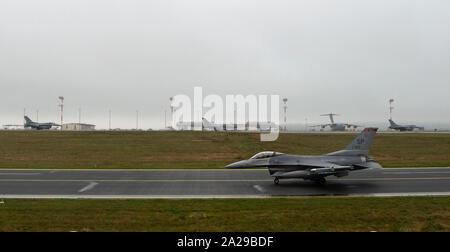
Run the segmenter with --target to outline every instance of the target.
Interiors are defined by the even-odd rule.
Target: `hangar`
[[[75,131],[88,131],[95,130],[95,125],[90,124],[78,123],[68,123],[62,125],[62,130]]]

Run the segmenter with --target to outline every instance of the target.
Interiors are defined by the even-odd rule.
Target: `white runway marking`
[[[383,172],[383,174],[445,174],[450,173],[450,172],[445,172],[437,171],[435,172]]]
[[[80,192],[84,192],[92,189],[97,185],[99,184],[95,182],[91,182],[90,184],[83,188],[78,191],[78,192],[82,193]]]
[[[262,193],[265,193],[266,192],[262,187],[258,185],[254,185],[253,187],[258,191]]]
[[[0,173],[0,175],[16,175],[14,176],[21,175],[29,176],[36,175],[40,175],[40,173]]]
[[[235,199],[258,198],[273,198],[272,196],[260,195],[82,195],[78,194],[74,195],[30,195],[8,194],[0,194],[0,198],[5,199]]]
[[[312,196],[308,195],[290,196],[281,196],[259,195],[18,195],[10,194],[0,195],[0,198],[7,199],[216,199],[234,199],[257,198],[293,198],[304,199],[320,197],[323,198],[346,198],[369,197],[389,197],[422,196],[450,196],[450,192],[418,192],[416,193],[385,193],[363,194],[353,194],[338,196],[330,195]]]

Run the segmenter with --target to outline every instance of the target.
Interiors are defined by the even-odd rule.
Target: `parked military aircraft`
[[[247,160],[239,161],[228,165],[224,168],[246,168],[267,167],[271,176],[274,178],[274,183],[278,185],[279,179],[290,178],[301,178],[305,180],[311,180],[322,185],[326,183],[325,177],[333,175],[337,177],[347,176],[351,171],[366,169],[382,169],[381,165],[375,162],[374,159],[368,156],[371,143],[378,129],[376,128],[366,128],[343,150],[326,154],[319,156],[308,156],[290,155],[272,151],[260,152]]]
[[[402,131],[413,131],[414,129],[418,129],[423,131],[424,129],[424,127],[422,127],[414,125],[400,125],[396,124],[393,120],[389,119],[390,126],[389,127],[390,129]]]
[[[207,119],[203,118],[201,124],[202,130],[209,131],[237,131],[241,130],[246,131],[252,130],[248,121],[246,124],[220,124],[209,122]],[[270,131],[272,127],[276,127],[276,125],[272,123],[265,123],[255,122],[257,123],[252,123],[252,125],[256,125],[256,131]],[[196,125],[196,123],[192,121],[193,122],[178,122],[176,126],[177,126],[177,129],[182,130],[193,130]]]
[[[193,130],[195,126],[199,125],[200,123],[196,124],[198,123],[192,121],[188,122],[179,121],[181,122],[177,122],[175,129],[178,130]],[[175,128],[169,127],[167,128],[173,129]]]
[[[330,127],[331,131],[344,131],[349,128],[353,128],[355,129],[359,127],[358,125],[341,123],[335,123],[334,118],[334,116],[339,116],[336,114],[331,113],[329,114],[325,114],[320,116],[329,116],[331,123],[329,124],[325,124],[310,126],[311,127],[320,127],[323,129],[327,127]]]
[[[217,124],[211,123],[207,120],[204,118],[202,118],[202,122],[196,122],[192,121],[188,122],[178,122],[176,125],[178,130],[194,130],[196,126],[200,127],[203,129],[201,130],[210,131],[226,131],[224,130],[234,131],[236,127],[235,125],[231,125],[231,124],[227,126],[226,124]]]
[[[252,123],[248,122],[244,124],[217,124],[209,122],[206,118],[202,118],[203,128],[204,130],[215,131],[240,131],[238,130],[248,131],[253,130],[251,126],[255,127],[254,130],[259,131],[270,131],[272,127],[278,127],[274,124],[269,122],[258,122]]]
[[[220,124],[209,122],[207,119],[203,118],[202,118],[202,122],[203,130],[210,131],[236,131],[237,129],[237,125],[233,124]]]
[[[25,121],[24,126],[24,128],[30,128],[39,130],[50,129],[54,126],[62,126],[51,122],[46,123],[42,123],[34,122],[29,118],[30,117],[24,116]]]

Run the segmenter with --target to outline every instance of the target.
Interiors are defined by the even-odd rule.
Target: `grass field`
[[[144,231],[450,231],[450,197],[411,197],[409,198],[370,198],[318,199],[257,199],[215,200],[16,200],[6,200],[6,205],[0,208],[0,231]]]
[[[273,150],[292,154],[315,155],[326,153],[342,149],[354,138],[356,134],[281,134],[278,140],[274,142],[259,142],[259,134],[251,133],[197,132],[111,132],[105,131],[83,132],[27,131],[0,131],[0,168],[157,168],[221,168],[228,163],[247,158],[258,152],[265,150]],[[378,134],[375,138],[370,154],[385,167],[407,167],[450,166],[450,134]]]

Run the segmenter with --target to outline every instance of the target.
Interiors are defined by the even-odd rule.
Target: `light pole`
[[[284,128],[284,132],[287,132],[287,103],[288,99],[286,98],[283,99],[284,105],[284,125],[285,123]]]
[[[308,127],[307,118],[305,118],[305,132],[309,131],[308,130]]]
[[[61,112],[61,130],[63,130],[63,112],[64,102],[64,98],[63,96],[59,96],[59,98],[60,102],[61,102],[59,106],[60,106]]]
[[[174,126],[173,123],[174,123],[173,120],[174,107],[172,105],[173,97],[171,97],[169,98],[170,102],[171,114],[171,123],[172,121],[171,125]],[[171,127],[172,129],[174,128],[172,127]]]
[[[109,130],[111,130],[111,110],[109,110]]]
[[[389,106],[390,116],[390,120],[392,120],[392,111],[394,108],[392,105],[392,104],[394,101],[394,99],[390,99],[389,102]]]
[[[165,125],[164,129],[168,128],[167,127],[167,110],[164,110],[164,119]]]
[[[140,111],[136,110],[136,130],[138,130],[138,122],[139,112]]]

